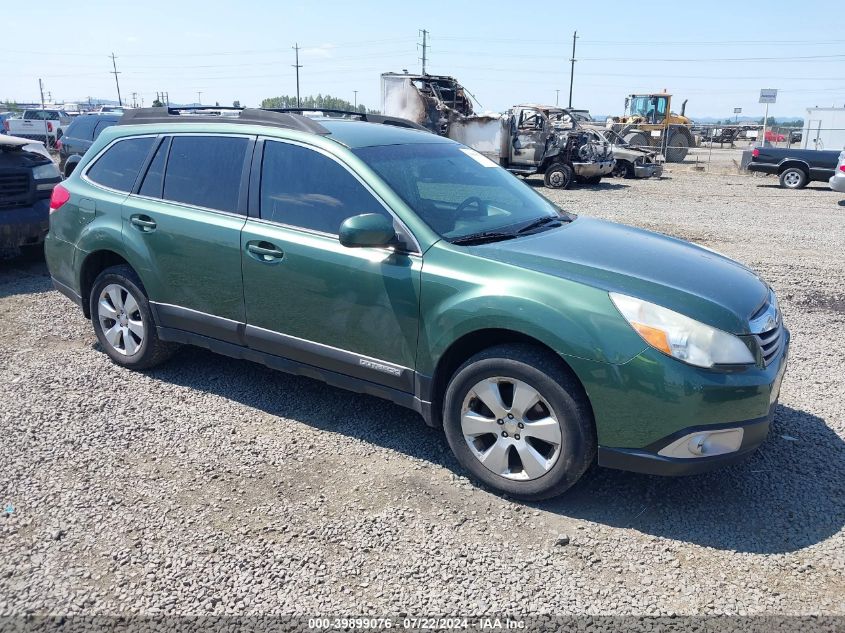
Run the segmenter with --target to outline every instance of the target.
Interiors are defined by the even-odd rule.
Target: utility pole
[[[113,71],[109,74],[114,74],[116,83],[117,91],[118,95],[119,105],[122,106],[122,102],[119,85],[118,77],[119,71],[116,70],[116,59],[114,53],[112,53],[111,58],[113,62]]]
[[[296,43],[294,47],[292,47],[295,51],[295,62],[294,66],[296,70],[296,80],[297,102],[297,108],[301,107],[300,96],[300,92],[299,69],[303,66],[299,64],[299,59],[298,55],[299,51],[298,43]]]
[[[132,100],[133,108],[137,108],[137,94],[136,92],[132,92]]]
[[[573,107],[572,106],[572,97],[574,77],[574,65],[576,61],[575,57],[575,53],[577,36],[577,30],[573,32],[572,51],[572,56],[570,60],[571,64],[570,82],[569,99],[569,108]]]
[[[39,78],[39,88],[41,96],[41,106],[43,110],[45,106],[44,94],[43,85],[42,79]]]
[[[354,94],[354,106],[357,111],[357,96],[358,90],[353,90]]]
[[[202,91],[198,91],[197,93],[198,97],[198,105],[201,105],[201,97]]]
[[[163,93],[165,100],[165,104],[169,109],[169,92],[165,92]]]
[[[425,75],[426,73],[427,51],[427,39],[428,31],[424,29],[420,31],[422,38],[422,42],[421,46],[422,50],[422,59],[421,57],[422,65],[422,74]]]
[[[560,90],[558,89],[556,89],[556,106],[560,105],[559,104],[559,94]]]

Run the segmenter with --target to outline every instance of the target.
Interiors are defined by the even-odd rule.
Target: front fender
[[[488,329],[510,330],[536,339],[564,357],[568,356],[605,363],[622,364],[638,355],[646,346],[615,308],[606,292],[575,282],[489,260],[484,260],[446,248],[428,251],[423,267],[420,339],[417,366],[419,372],[430,375],[440,358],[455,341],[472,332]],[[477,266],[479,274],[472,272]]]

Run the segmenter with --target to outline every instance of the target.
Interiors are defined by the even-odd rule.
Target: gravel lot
[[[90,324],[71,303],[52,290],[43,263],[0,261],[0,614],[69,613],[502,614],[845,614],[845,336],[845,199],[818,183],[800,192],[778,189],[774,179],[699,173],[675,167],[660,181],[608,181],[596,187],[546,193],[565,208],[675,235],[714,248],[755,268],[776,287],[795,343],[770,440],[748,462],[717,473],[673,480],[595,469],[565,497],[537,505],[518,504],[471,485],[450,455],[445,439],[412,413],[388,403],[189,348],[164,367],[144,375],[117,368],[98,348]]]

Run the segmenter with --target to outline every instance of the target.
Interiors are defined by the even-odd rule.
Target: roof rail
[[[151,124],[156,123],[208,123],[211,115],[198,113],[197,110],[228,110],[239,111],[239,115],[221,119],[227,123],[266,125],[325,135],[330,133],[327,129],[311,118],[290,112],[278,112],[262,109],[243,109],[231,107],[203,106],[190,106],[186,107],[156,107],[125,110],[117,125]],[[182,114],[182,112],[192,112],[195,114]]]
[[[419,124],[404,118],[388,116],[377,114],[370,114],[359,112],[339,109],[319,108],[267,108],[266,110],[278,113],[301,113],[309,112],[333,115],[353,116],[364,122],[374,123],[414,129],[430,132],[431,131]]]

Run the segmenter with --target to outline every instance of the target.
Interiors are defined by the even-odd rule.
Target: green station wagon
[[[76,302],[91,321],[102,349],[120,366],[143,370],[163,362],[179,344],[192,344],[393,401],[419,412],[429,425],[442,427],[457,459],[480,483],[522,499],[542,499],[559,493],[574,484],[596,458],[600,466],[667,475],[694,473],[733,462],[755,450],[766,438],[785,369],[790,338],[771,288],[748,268],[712,251],[662,235],[565,212],[487,158],[462,145],[384,117],[355,120],[246,109],[235,117],[185,116],[162,108],[133,110],[101,134],[70,177],[53,191],[46,256],[55,287]]]

